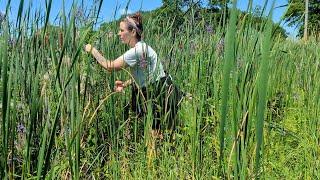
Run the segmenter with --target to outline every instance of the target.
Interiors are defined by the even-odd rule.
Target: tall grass
[[[231,16],[228,28],[227,29],[226,37],[225,56],[225,60],[223,68],[222,93],[221,117],[220,128],[220,163],[222,174],[224,174],[224,169],[225,167],[224,162],[225,134],[225,129],[228,112],[229,87],[230,81],[230,75],[233,64],[235,60],[235,41],[234,37],[236,36],[236,18],[237,20],[236,7],[237,1],[233,1],[233,5],[230,17]]]
[[[256,129],[257,143],[256,152],[255,173],[259,178],[259,172],[261,165],[260,166],[261,158],[263,155],[263,129],[265,116],[265,112],[267,101],[267,92],[269,68],[270,50],[271,45],[272,23],[271,24],[272,18],[272,10],[271,10],[263,35],[264,35],[264,39],[262,40],[261,55],[261,62],[259,70],[259,74],[257,87],[258,93],[257,114]],[[273,9],[274,5],[274,1],[272,7],[272,9]]]
[[[9,84],[8,80],[8,47],[6,43],[4,42],[7,42],[9,38],[9,31],[8,22],[3,22],[4,26],[4,30],[3,35],[1,39],[2,43],[1,50],[1,55],[2,65],[1,70],[2,90],[2,126],[1,124],[2,144],[1,169],[4,169],[4,172],[1,172],[1,176],[6,176],[7,178],[7,173],[6,173],[8,169],[7,164],[7,160],[9,144],[9,124],[8,115],[9,117],[8,108],[8,102],[10,102],[9,98],[8,97],[8,82]]]
[[[226,26],[213,24],[213,20],[206,17],[196,17],[196,9],[191,9],[185,15],[184,22],[179,29],[173,31],[173,23],[169,21],[159,28],[158,18],[148,18],[144,23],[146,42],[156,50],[159,58],[173,77],[175,83],[185,92],[192,94],[192,99],[185,98],[180,104],[181,108],[178,115],[179,126],[174,134],[164,131],[164,139],[153,140],[150,131],[152,120],[152,109],[150,103],[146,117],[138,118],[126,108],[130,101],[130,89],[126,89],[124,94],[113,93],[114,79],[128,80],[131,76],[128,71],[106,73],[82,48],[85,43],[92,43],[102,52],[107,59],[113,59],[124,53],[128,48],[120,43],[116,35],[118,28],[117,21],[104,26],[105,31],[92,34],[100,15],[103,1],[95,1],[88,10],[83,12],[88,19],[80,21],[77,13],[85,7],[76,0],[68,13],[64,4],[56,22],[58,27],[52,27],[50,20],[54,14],[50,11],[53,1],[47,0],[43,10],[33,11],[31,2],[21,1],[16,22],[2,22],[0,30],[1,87],[0,160],[0,178],[51,179],[140,179],[144,178],[171,179],[244,179],[254,178],[277,179],[316,179],[320,177],[319,170],[319,98],[320,94],[319,73],[319,42],[311,38],[306,45],[297,41],[285,40],[272,35],[271,22],[271,13],[267,21],[257,25],[250,16],[240,16],[233,3],[230,14],[219,17]],[[226,33],[224,52],[216,46]],[[252,11],[252,1],[248,1],[248,11]],[[210,26],[215,27],[214,33],[210,30]]]

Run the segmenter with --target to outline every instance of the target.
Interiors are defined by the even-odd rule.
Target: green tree
[[[208,7],[210,8],[211,12],[221,15],[220,16],[219,24],[224,26],[226,23],[227,18],[228,20],[228,4],[229,0],[209,0],[208,3]]]
[[[227,6],[228,0],[209,0],[208,5],[211,9],[219,10],[223,10],[221,9],[227,8]]]
[[[184,21],[183,14],[183,8],[187,2],[184,2],[184,0],[164,0],[162,1],[163,5],[160,8],[156,10],[154,15],[156,16],[158,21],[161,23],[158,23],[163,25],[161,26],[166,26],[168,22],[172,23],[172,30],[176,31],[183,22]]]
[[[155,11],[155,15],[156,15],[159,22],[162,22],[162,25],[167,26],[169,21],[171,25],[172,25],[170,29],[174,32],[175,32],[179,31],[181,27],[186,21],[190,21],[190,20],[194,23],[199,20],[203,18],[202,15],[205,11],[204,12],[205,8],[203,7],[208,5],[203,3],[207,2],[204,0],[162,0],[163,6]]]
[[[225,24],[225,22],[228,17],[227,18],[228,12],[228,7],[227,9],[228,0],[162,0],[163,5],[158,12],[162,12],[161,16],[169,20],[170,19],[174,19],[174,22],[173,27],[179,27],[175,25],[181,25],[183,21],[183,19],[181,15],[186,15],[190,9],[196,10],[195,11],[195,16],[199,16],[200,14],[207,13],[211,14],[209,18],[214,19],[215,22],[218,15],[219,17],[220,24]]]
[[[288,24],[290,26],[297,26],[299,29],[299,36],[303,36],[304,26],[305,5],[305,3],[303,0],[288,0],[289,2],[289,7],[285,15],[285,20]],[[308,29],[313,32],[318,33],[320,32],[320,0],[309,0],[309,4],[308,25]]]

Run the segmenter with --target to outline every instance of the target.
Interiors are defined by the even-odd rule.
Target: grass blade
[[[261,50],[262,54],[260,67],[259,72],[257,88],[258,92],[257,114],[256,129],[256,137],[257,145],[256,152],[255,173],[258,179],[261,175],[259,174],[261,158],[263,154],[262,150],[263,142],[263,135],[264,119],[267,96],[268,79],[269,75],[269,68],[270,54],[272,30],[272,13],[274,5],[274,3],[273,3],[270,15],[269,14],[267,25],[265,28],[263,35],[262,49]]]
[[[228,108],[229,90],[230,77],[231,69],[235,60],[235,42],[234,38],[236,35],[236,22],[237,18],[236,7],[237,1],[235,0],[233,2],[233,7],[231,11],[231,17],[227,31],[226,40],[225,55],[225,59],[223,69],[223,74],[222,95],[221,115],[220,130],[220,164],[221,168],[220,173],[223,174],[224,172],[224,159],[225,137],[225,133]]]

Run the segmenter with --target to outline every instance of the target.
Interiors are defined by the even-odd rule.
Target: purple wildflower
[[[14,46],[16,43],[16,42],[13,38],[9,38],[11,39],[8,39],[8,43],[10,46]]]
[[[214,30],[212,26],[210,25],[206,25],[205,28],[208,33],[213,34],[214,32]]]
[[[26,131],[26,130],[25,126],[21,123],[19,123],[17,127],[17,132],[20,133],[25,133]]]

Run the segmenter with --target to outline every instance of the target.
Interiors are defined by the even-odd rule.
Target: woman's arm
[[[106,60],[99,51],[90,44],[87,44],[85,47],[85,51],[91,53],[91,54],[98,62],[101,66],[110,72],[114,70],[118,71],[119,70],[126,67],[127,65],[122,56],[119,57],[115,60],[114,61]]]

